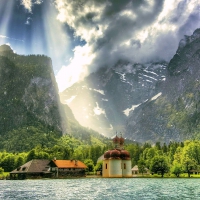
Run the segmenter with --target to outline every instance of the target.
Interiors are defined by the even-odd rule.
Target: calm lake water
[[[84,179],[74,179],[52,180],[3,180],[0,181],[0,199],[4,200],[11,199],[17,199],[21,200],[26,199],[36,199],[41,200],[45,199],[52,200],[69,199],[74,200],[85,199],[90,200],[94,199],[117,200],[122,199],[126,200],[133,199],[139,200],[146,199],[150,200],[153,199],[160,199],[164,200],[167,199],[171,200],[175,199],[179,199],[183,200],[188,199],[194,200],[196,199],[200,199],[200,179],[172,179],[160,178],[156,179],[136,178],[124,179],[86,178]]]

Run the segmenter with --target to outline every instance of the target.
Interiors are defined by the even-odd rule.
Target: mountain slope
[[[200,70],[200,29],[197,29],[192,36],[187,36],[182,40],[181,40],[177,51],[167,67],[166,81],[162,84],[162,95],[157,99],[153,101],[149,101],[137,108],[131,115],[127,122],[126,131],[126,136],[139,141],[146,141],[144,140],[169,142],[171,140],[181,141],[182,140],[200,137],[200,128],[199,124],[200,120]]]
[[[104,141],[104,138],[94,131],[81,126],[80,125],[75,118],[70,108],[66,105],[61,104],[59,99],[57,86],[52,69],[51,59],[42,55],[34,55],[24,56],[15,54],[10,47],[6,45],[2,45],[0,48],[0,125],[0,150],[15,151],[15,152],[28,151],[38,145],[45,147],[51,147],[57,144],[59,138],[63,135],[68,134],[88,144],[94,144],[94,141]]]
[[[44,124],[62,133],[62,124],[59,112],[57,89],[55,83],[54,77],[52,69],[51,61],[48,57],[39,55],[37,56],[29,55],[31,56],[24,56],[18,55],[12,52],[12,49],[8,50],[8,46],[4,45],[0,47],[0,82],[1,80],[0,89],[0,109],[1,113],[0,120],[0,133],[3,134],[7,132],[20,126],[25,126],[37,124],[37,122]]]
[[[121,61],[117,63],[117,65],[111,68],[103,68],[87,77],[82,81],[73,85],[60,94],[61,102],[69,105],[79,123],[84,126],[91,128],[106,136],[112,136],[115,131],[121,132],[125,132],[125,124],[130,112],[137,106],[156,95],[160,92],[158,85],[165,80],[166,62],[159,63],[139,64],[132,64]]]
[[[132,64],[121,61],[111,68],[107,68],[101,69],[87,77],[82,81],[73,85],[60,94],[62,102],[69,105],[80,124],[94,129],[105,135],[112,136],[115,131],[123,132],[127,138],[141,142],[149,141],[156,142],[156,141],[167,142],[171,140],[181,141],[182,140],[200,137],[199,115],[200,103],[200,74],[199,69],[200,61],[200,30],[198,29],[190,36],[186,36],[180,42],[176,53],[169,64],[162,62],[158,63],[154,62],[147,64]]]

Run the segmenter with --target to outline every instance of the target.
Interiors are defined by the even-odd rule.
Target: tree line
[[[187,173],[189,178],[191,173],[191,172],[200,170],[200,141],[195,140],[191,141],[188,140],[183,142],[171,142],[168,144],[162,144],[162,145],[158,142],[154,145],[147,143],[142,145],[135,143],[125,145],[125,149],[129,151],[132,162],[132,166],[137,165],[141,174],[147,169],[145,168],[149,169],[152,174],[159,174],[163,177],[165,173],[173,174],[178,177],[183,173]],[[98,158],[103,155],[104,152],[112,148],[111,142],[104,145],[100,144],[94,144],[92,145],[84,144],[79,140],[71,136],[67,135],[60,138],[57,144],[52,147],[46,147],[39,145],[27,152],[16,153],[14,152],[5,152],[7,151],[0,152],[0,171],[4,171],[9,172],[13,170],[23,164],[33,159],[52,159],[56,156],[56,159],[76,159],[81,161],[85,163],[88,167],[88,172],[93,172],[96,170],[101,170],[102,166],[102,161],[97,162]]]

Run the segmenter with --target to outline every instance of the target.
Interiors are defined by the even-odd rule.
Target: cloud
[[[21,5],[23,5],[28,12],[31,12],[32,10],[32,6],[35,4],[39,4],[43,3],[43,0],[21,0]]]
[[[74,31],[74,36],[79,37],[86,42],[85,46],[74,49],[74,58],[71,59],[71,63],[67,66],[61,69],[64,70],[73,66],[71,74],[69,72],[68,77],[76,73],[76,76],[83,77],[96,70],[101,67],[109,67],[114,65],[120,60],[124,60],[132,63],[139,62],[150,62],[154,60],[164,60],[169,61],[174,54],[178,46],[180,39],[186,34],[191,34],[198,26],[199,15],[198,6],[198,0],[175,0],[102,0],[81,0],[77,1],[65,0],[55,0],[58,13],[57,19],[64,23],[67,23]],[[89,63],[81,63],[83,59],[87,59]],[[84,53],[86,48],[90,50]],[[71,80],[76,81],[72,77]]]
[[[32,18],[30,17],[28,17],[25,23],[26,25],[30,25],[31,21],[32,21]]]
[[[9,38],[7,36],[1,35],[0,34],[0,38]]]
[[[6,35],[0,35],[0,38],[14,40],[24,42],[23,40],[13,38],[5,36]]]

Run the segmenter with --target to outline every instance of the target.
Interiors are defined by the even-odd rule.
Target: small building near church
[[[53,159],[55,160],[50,161],[49,166],[50,166],[50,170],[52,173],[53,177],[58,178],[65,178],[73,176],[74,177],[81,177],[85,176],[85,171],[87,167],[83,162],[76,160],[59,160]]]
[[[109,150],[104,153],[104,157],[102,171],[102,176],[107,178],[110,177],[116,178],[123,177],[132,177],[131,165],[131,161],[130,154],[128,151],[124,150],[124,139],[125,138],[116,136],[113,140],[113,142],[114,148],[111,150]]]
[[[46,159],[34,159],[30,161],[21,166],[20,166],[11,172],[10,173],[10,178],[11,180],[18,179],[16,180],[29,179],[46,178],[50,178],[51,176],[51,174],[50,169],[48,165],[50,161]]]
[[[130,170],[132,170],[132,174],[135,175],[136,175],[142,172],[139,171],[138,165],[136,165]],[[147,174],[145,175],[150,174],[150,170],[148,168],[144,168],[143,174]]]

